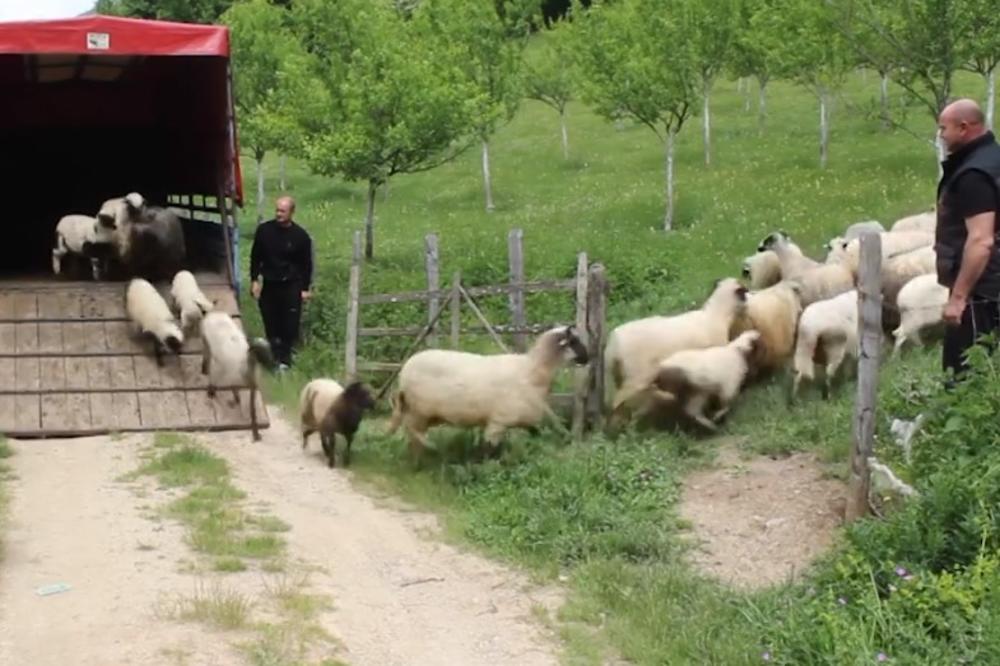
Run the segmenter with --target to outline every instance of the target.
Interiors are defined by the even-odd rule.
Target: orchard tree
[[[983,77],[986,82],[986,111],[987,127],[993,128],[996,104],[995,72],[1000,62],[1000,12],[996,2],[988,0],[957,0],[958,9],[955,14],[962,23],[958,30],[964,63],[964,68]]]
[[[96,13],[150,19],[161,19],[197,23],[214,23],[233,4],[233,0],[98,0],[95,6]]]
[[[694,51],[701,82],[704,156],[706,167],[711,164],[711,127],[710,96],[715,79],[732,57],[734,44],[737,35],[738,5],[737,0],[689,0],[687,9],[690,13],[692,30],[690,36],[694,43]]]
[[[684,22],[683,0],[620,0],[607,4],[595,1],[588,10],[574,4],[573,37],[581,74],[583,98],[594,106],[598,113],[609,119],[624,115],[649,127],[663,143],[665,160],[665,198],[664,229],[670,231],[674,221],[674,149],[676,136],[699,103],[700,76],[690,34],[690,26]]]
[[[566,160],[569,156],[569,145],[566,114],[567,107],[574,95],[571,50],[567,44],[568,28],[564,20],[554,23],[552,28],[546,29],[539,37],[538,51],[534,53],[527,53],[524,65],[524,93],[527,98],[539,101],[549,106],[559,114],[563,155]]]
[[[738,8],[736,26],[737,34],[733,44],[730,60],[730,67],[736,76],[741,77],[754,78],[758,84],[758,129],[763,132],[766,119],[766,92],[768,83],[775,77],[780,67],[777,56],[768,46],[767,35],[761,33],[762,27],[759,20],[753,19],[756,15],[771,11],[772,6],[779,7],[783,4],[777,0],[742,0]]]
[[[316,55],[316,71],[329,99],[327,108],[302,119],[310,124],[305,146],[308,165],[318,173],[367,183],[365,257],[374,257],[375,194],[392,176],[429,170],[454,158],[463,147],[458,140],[467,135],[475,95],[457,64],[459,50],[449,43],[431,40],[432,22],[423,4],[417,6],[409,19],[399,14],[391,5],[364,0],[296,0],[295,9],[297,28]]]

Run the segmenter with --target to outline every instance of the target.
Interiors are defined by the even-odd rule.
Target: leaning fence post
[[[459,349],[461,309],[461,296],[460,292],[461,278],[461,272],[456,270],[453,276],[450,301],[451,315],[451,329],[450,336],[452,349]]]
[[[589,336],[587,324],[588,282],[588,260],[586,252],[581,252],[578,256],[576,279],[576,311],[575,328],[585,347],[589,347]],[[587,397],[589,381],[589,368],[585,366],[574,370],[574,393],[571,431],[574,442],[583,439],[586,416]]]
[[[345,345],[345,373],[347,377],[347,381],[351,381],[357,377],[357,348],[358,338],[361,259],[361,231],[355,231],[353,237],[352,260],[350,269],[348,301],[347,326]]]
[[[428,299],[428,322],[436,320],[440,304],[438,293],[440,286],[438,240],[437,235],[432,233],[425,236],[425,265],[427,277]],[[428,343],[431,347],[437,346],[437,336],[433,329],[427,337]]]
[[[604,351],[606,331],[606,303],[608,286],[603,264],[596,263],[589,267],[588,276],[587,303],[586,313],[589,361],[588,368],[587,420],[591,431],[599,430],[603,422],[604,392]]]
[[[511,289],[509,296],[509,305],[511,313],[511,322],[515,330],[513,338],[515,349],[520,352],[524,352],[526,348],[526,336],[522,329],[526,326],[524,293],[521,287]],[[510,278],[511,284],[524,284],[523,239],[523,231],[519,229],[512,229],[508,235],[508,247]]]
[[[860,240],[860,258],[858,282],[859,341],[858,374],[858,385],[852,429],[853,443],[848,495],[845,511],[845,521],[850,522],[865,515],[868,511],[868,502],[870,483],[868,460],[872,453],[874,439],[880,346],[882,337],[881,308],[881,237],[877,234],[864,234]]]

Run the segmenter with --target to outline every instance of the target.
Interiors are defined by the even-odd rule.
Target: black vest
[[[944,286],[952,287],[960,269],[963,251],[968,234],[965,221],[951,201],[953,185],[961,175],[969,171],[977,170],[985,174],[996,184],[997,193],[1000,200],[1000,149],[991,131],[962,147],[943,162],[943,174],[937,190],[937,220],[935,236],[935,246],[938,282]],[[987,265],[972,291],[974,295],[994,299],[1000,295],[1000,219],[995,224],[995,240],[992,254]]]

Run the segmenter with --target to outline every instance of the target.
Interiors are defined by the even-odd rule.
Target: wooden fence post
[[[425,265],[427,277],[427,287],[429,292],[438,292],[440,287],[439,264],[438,237],[433,233],[425,236]],[[428,322],[437,320],[438,311],[440,307],[440,299],[436,293],[431,293],[428,298]],[[437,346],[437,337],[433,328],[427,337],[429,346],[433,347]]]
[[[347,325],[345,345],[345,372],[347,381],[351,381],[357,377],[357,351],[359,319],[360,278],[361,264],[361,231],[355,231],[353,237],[352,260],[350,269],[348,302]]]
[[[587,330],[589,359],[588,369],[587,420],[591,431],[599,430],[603,423],[604,395],[604,352],[606,332],[606,317],[607,283],[604,266],[596,262],[588,270],[587,314],[586,325]]]
[[[450,298],[451,316],[451,345],[452,349],[459,349],[459,344],[461,321],[461,296],[460,292],[461,280],[461,272],[456,270],[453,276],[451,294]]]
[[[879,358],[882,333],[881,314],[881,237],[877,234],[864,234],[860,241],[860,259],[858,283],[859,339],[860,346],[858,362],[858,390],[855,404],[852,433],[853,445],[847,502],[845,510],[845,521],[850,522],[867,514],[869,507],[870,470],[867,459],[872,455],[877,399]]]
[[[511,284],[524,284],[523,244],[523,231],[519,229],[512,229],[508,235],[508,245],[510,280]],[[516,328],[526,326],[524,293],[522,289],[512,289],[509,295],[509,305],[511,313],[511,323]],[[513,337],[515,350],[523,353],[526,349],[526,336],[524,332],[516,332]]]
[[[588,259],[586,253],[581,252],[578,256],[576,279],[576,312],[575,327],[584,345],[589,348],[589,336],[587,322],[588,286]],[[585,366],[574,369],[574,392],[571,431],[574,442],[582,440],[586,421],[586,410],[589,381],[589,368]]]

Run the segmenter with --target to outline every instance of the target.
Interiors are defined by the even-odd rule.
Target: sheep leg
[[[163,359],[165,347],[158,339],[154,339],[154,354],[157,366],[162,367],[164,366],[164,361]]]
[[[321,432],[320,437],[323,450],[327,458],[329,468],[335,468],[335,449],[336,447],[335,434],[327,434]]]
[[[351,448],[353,437],[353,435],[349,434],[344,434],[344,438],[346,442],[346,446],[344,450],[343,459],[343,466],[346,467],[350,465],[351,457]]]
[[[305,450],[308,445],[308,437],[312,435],[316,431],[309,429],[303,428],[302,433],[302,449]]]
[[[250,412],[252,433],[254,441],[261,441],[261,436],[258,427],[256,409],[256,395],[257,389],[255,385],[251,385],[250,390]]]
[[[489,422],[484,430],[484,440],[488,447],[487,454],[490,457],[498,457],[500,452],[501,440],[503,435],[506,430],[506,426],[495,422]]]
[[[238,389],[233,388],[235,389],[232,389],[233,399],[233,404],[236,405],[240,405],[241,401],[238,390]]]
[[[687,401],[684,406],[684,412],[689,416],[708,430],[715,433],[717,426],[708,419],[704,414],[704,408],[708,398],[707,394],[696,394]]]
[[[825,371],[824,385],[826,389],[824,399],[828,399],[834,378],[836,377],[839,368],[845,357],[846,351],[846,344],[844,345],[836,345],[828,354],[828,360]]]
[[[412,462],[415,466],[419,467],[422,461],[424,453],[428,447],[425,433],[419,431],[411,425],[407,423],[408,442],[409,454]]]

